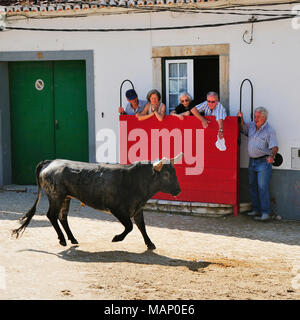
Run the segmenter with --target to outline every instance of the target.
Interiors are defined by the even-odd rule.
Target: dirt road
[[[10,232],[19,225],[18,220],[32,205],[36,196],[32,193],[0,192],[0,299],[167,299],[300,299],[300,222],[273,221],[268,223],[257,222],[246,216],[219,218],[209,218],[153,213],[145,213],[148,234],[157,247],[153,252],[147,251],[141,235],[136,226],[123,242],[115,243],[111,242],[114,235],[123,231],[123,227],[113,216],[85,207],[81,207],[78,201],[72,200],[69,218],[69,222],[74,235],[79,240],[79,245],[60,246],[55,233],[46,216],[48,201],[44,195],[41,201],[36,214],[21,238],[17,240],[10,237]]]

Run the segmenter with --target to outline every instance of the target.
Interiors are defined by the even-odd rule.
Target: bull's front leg
[[[115,236],[112,240],[112,242],[116,242],[121,241],[126,237],[128,233],[132,231],[133,227],[133,225],[128,213],[122,212],[120,213],[119,211],[118,213],[112,212],[117,219],[122,223],[125,228],[124,232],[120,234]]]
[[[156,249],[155,245],[153,244],[148,235],[146,231],[145,223],[144,221],[143,210],[141,210],[137,212],[134,217],[135,222],[143,236],[145,244],[146,244],[149,250],[153,250]]]

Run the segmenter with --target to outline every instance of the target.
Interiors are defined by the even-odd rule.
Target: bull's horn
[[[176,163],[180,161],[183,156],[183,152],[180,153],[174,158],[170,160],[170,162],[173,166],[174,164],[175,163]]]
[[[160,172],[164,164],[170,163],[170,160],[166,158],[162,158],[162,159],[157,161],[153,164],[154,170],[158,171],[159,172]]]

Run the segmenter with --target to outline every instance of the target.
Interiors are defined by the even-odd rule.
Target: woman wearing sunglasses
[[[173,110],[170,112],[170,116],[171,115],[177,116],[180,120],[183,120],[185,115],[186,116],[192,115],[190,111],[195,105],[195,103],[192,99],[192,98],[189,94],[185,92],[180,95],[179,100],[180,104]]]

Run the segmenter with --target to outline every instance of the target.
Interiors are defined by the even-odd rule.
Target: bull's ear
[[[180,153],[174,158],[170,160],[170,162],[173,166],[174,164],[175,163],[176,163],[180,161],[183,156],[183,152]]]
[[[164,158],[160,160],[155,162],[154,164],[153,162],[153,167],[155,171],[160,172],[164,164],[169,163],[170,163],[170,160],[166,158]]]

